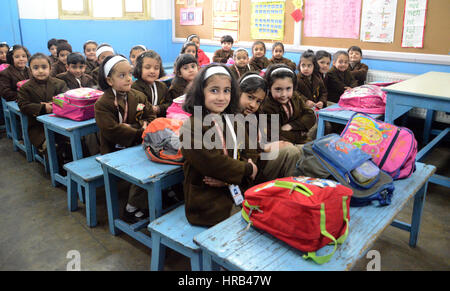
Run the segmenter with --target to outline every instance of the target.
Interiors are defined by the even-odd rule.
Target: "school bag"
[[[0,64],[0,72],[8,68],[9,66],[9,64],[3,63],[5,64]]]
[[[29,81],[29,79],[25,79],[27,80],[24,80],[17,82],[16,87],[17,85],[17,90],[19,90],[23,85]]]
[[[381,86],[371,85],[363,85],[345,91],[340,97],[338,104],[340,108],[324,109],[329,111],[346,110],[350,110],[358,112],[362,112],[372,114],[384,114],[386,105],[386,92],[382,91]]]
[[[186,95],[181,95],[183,96],[178,97],[173,100],[173,102],[168,108],[166,112],[166,116],[167,118],[183,120],[190,119],[188,118],[192,115],[183,110],[182,107],[185,101],[185,99]]]
[[[379,169],[371,160],[371,156],[361,150],[355,146],[348,143],[336,134],[330,134],[303,145],[303,154],[297,163],[296,168],[295,175],[306,175],[319,178],[329,178],[334,179],[343,185],[352,189],[353,193],[350,205],[356,207],[368,205],[373,201],[378,201],[380,206],[390,205],[394,189],[393,180],[389,175]]]
[[[267,232],[291,246],[305,253],[302,259],[310,259],[319,264],[327,263],[336,251],[337,245],[343,243],[348,235],[350,215],[349,210],[349,204],[352,194],[352,190],[333,181],[306,177],[289,177],[274,180],[254,186],[246,191],[241,215],[250,225]],[[323,256],[318,256],[315,252],[324,246],[331,243],[335,245],[332,252]]]
[[[104,93],[103,91],[97,90],[90,88],[76,88],[78,89],[73,89],[66,92],[53,97],[53,113],[57,116],[67,118],[76,121],[82,121],[94,118],[95,117],[94,106],[96,102]]]
[[[152,161],[160,163],[179,165],[183,165],[184,159],[181,152],[181,143],[179,139],[181,129],[183,122],[182,120],[166,118],[157,118],[150,123],[142,134],[143,146],[148,158]]]
[[[355,113],[347,124],[341,135],[345,141],[354,145],[372,156],[373,162],[381,169],[387,173],[395,180],[409,177],[415,170],[415,161],[417,153],[417,142],[412,131],[404,127],[399,127],[372,118],[365,114],[359,113]]]

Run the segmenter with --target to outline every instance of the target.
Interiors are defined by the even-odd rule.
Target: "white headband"
[[[245,77],[245,78],[240,81],[240,85],[241,84],[247,80],[251,78],[259,78],[264,80],[265,79],[260,76],[261,75],[254,74],[252,74]]]
[[[216,74],[224,74],[230,77],[231,79],[231,76],[225,68],[221,66],[213,66],[213,67],[208,68],[206,72],[203,80],[205,80],[212,76]]]
[[[275,69],[275,70],[271,72],[271,76],[273,76],[273,74],[277,72],[284,71],[288,72],[294,75],[294,73],[291,69],[282,67],[281,68]]]
[[[127,59],[121,56],[115,56],[113,57],[105,63],[104,68],[105,77],[109,77],[108,76],[112,68],[119,62],[124,61],[128,61]]]
[[[108,52],[108,51],[113,53],[114,55],[114,51],[112,47],[108,46],[104,46],[102,47],[98,49],[97,48],[96,55],[97,59],[102,53],[107,52]]]
[[[136,47],[140,47],[141,48],[145,51],[147,51],[147,48],[143,45],[136,45]]]

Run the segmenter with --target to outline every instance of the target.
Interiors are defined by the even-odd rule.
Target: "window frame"
[[[126,5],[125,0],[121,0],[122,2],[122,17],[93,17],[93,0],[83,0],[84,9],[82,13],[78,13],[69,11],[64,11],[62,8],[62,0],[58,0],[59,19],[66,20],[150,20],[150,9],[151,5],[150,0],[142,0],[143,12],[126,12],[125,9]]]

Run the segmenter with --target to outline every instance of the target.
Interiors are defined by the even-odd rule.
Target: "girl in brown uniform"
[[[20,81],[26,80],[31,78],[31,72],[27,64],[30,57],[28,50],[24,47],[20,45],[15,45],[11,47],[6,56],[9,67],[6,69],[0,72],[0,96],[8,101],[16,101],[18,94],[17,83]]]

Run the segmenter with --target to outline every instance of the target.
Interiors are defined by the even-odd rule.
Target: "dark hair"
[[[238,82],[239,84],[241,94],[242,93],[255,93],[258,89],[262,89],[265,92],[267,92],[267,81],[263,78],[256,77],[247,79],[243,82],[242,82],[247,76],[251,75],[255,75],[259,76],[259,72],[249,71],[242,75]]]
[[[275,42],[272,46],[272,53],[276,47],[279,46],[282,48],[283,52],[285,52],[285,49],[283,43],[279,42]]]
[[[28,59],[30,59],[30,54],[26,47],[25,47],[21,45],[15,44],[17,45],[13,45],[9,50],[6,55],[6,62],[9,64],[13,66],[14,65],[14,61],[13,56],[15,51],[21,49],[23,49],[24,50],[26,54]]]
[[[126,57],[122,55],[113,55],[106,57],[103,62],[100,66],[99,68],[98,81],[100,88],[104,91],[112,87],[107,83],[107,82],[106,78],[110,76],[114,71],[114,68],[117,64],[111,69],[108,76],[106,76],[104,71],[104,67],[109,60],[116,56],[121,56],[126,59]]]
[[[331,62],[332,57],[330,53],[324,50],[320,50],[318,51],[317,51],[315,56],[317,61],[325,57],[329,58]]]
[[[51,46],[57,46],[58,44],[56,39],[54,38],[53,38],[49,40],[47,44],[48,49],[50,50]]]
[[[192,34],[190,35],[186,38],[186,42],[191,42],[193,38],[198,38],[200,41],[200,37],[196,34]]]
[[[73,64],[75,65],[80,63],[82,64],[86,64],[86,58],[81,54],[77,52],[73,53],[70,53],[67,57],[67,65]]]
[[[252,52],[253,54],[253,50],[256,45],[262,45],[264,49],[264,53],[266,53],[266,47],[264,42],[260,41],[255,41],[252,46]]]
[[[196,58],[190,54],[182,54],[178,56],[175,62],[175,68],[174,72],[176,76],[177,77],[180,72],[181,69],[184,65],[192,63],[196,63],[198,66],[198,62]]]
[[[191,114],[194,114],[194,107],[197,106],[205,107],[205,99],[204,90],[207,84],[207,81],[211,78],[205,79],[205,75],[209,68],[217,66],[223,67],[228,73],[230,77],[231,87],[231,94],[230,103],[223,113],[232,114],[236,114],[240,112],[239,103],[239,88],[235,80],[232,76],[231,72],[229,68],[222,64],[213,63],[208,65],[200,70],[193,81],[186,94],[185,102],[183,106],[183,110]],[[210,112],[203,112],[204,116]]]
[[[136,65],[134,69],[133,76],[138,79],[142,79],[142,68],[144,61],[145,58],[150,58],[154,59],[158,61],[160,65],[159,78],[163,77],[166,75],[160,55],[156,52],[152,50],[148,50],[141,54],[139,56],[136,61]]]
[[[356,46],[351,46],[348,50],[348,51],[346,52],[355,51],[359,52],[362,57],[362,51],[360,47]]]
[[[312,61],[313,65],[313,73],[318,73],[318,71],[319,67],[313,50],[308,49],[301,55],[297,68],[300,73],[301,73],[301,66],[300,66],[302,58],[303,59],[309,59]]]
[[[9,50],[10,47],[9,46],[6,42],[1,42],[0,45],[0,47],[5,47]]]
[[[337,60],[339,57],[339,56],[343,55],[347,56],[348,59],[349,57],[349,56],[348,52],[341,50],[333,54],[333,62]]]
[[[273,64],[269,65],[265,74],[265,80],[267,81],[268,95],[269,96],[271,96],[271,90],[270,90],[275,80],[285,78],[287,77],[292,79],[294,91],[297,86],[297,77],[295,73],[291,68],[284,64],[279,63],[281,64]],[[290,71],[283,70],[272,74],[273,71],[280,68],[285,68],[289,70]]]
[[[131,57],[131,53],[135,50],[141,50],[145,52],[146,50],[146,48],[142,45],[137,45],[133,47],[132,47],[129,54]]]
[[[97,48],[98,46],[97,42],[96,42],[92,40],[89,40],[85,42],[83,46],[83,52],[85,52],[87,45],[92,44],[94,44]]]
[[[72,48],[70,44],[66,42],[62,42],[58,44],[57,51],[57,56],[59,57],[60,52],[64,50],[69,51],[71,54],[72,52]]]
[[[221,44],[227,42],[228,42],[233,44],[234,42],[233,38],[231,38],[233,37],[229,35],[226,35],[222,36],[220,40]]]
[[[195,56],[198,60],[198,49],[195,43],[193,42],[187,42],[183,44],[180,54],[184,54],[186,50],[189,46],[194,46],[195,48]]]
[[[51,63],[50,58],[46,55],[42,53],[37,53],[33,54],[29,60],[29,64],[31,67],[31,62],[36,59],[45,59],[49,64],[50,69],[51,67]]]

